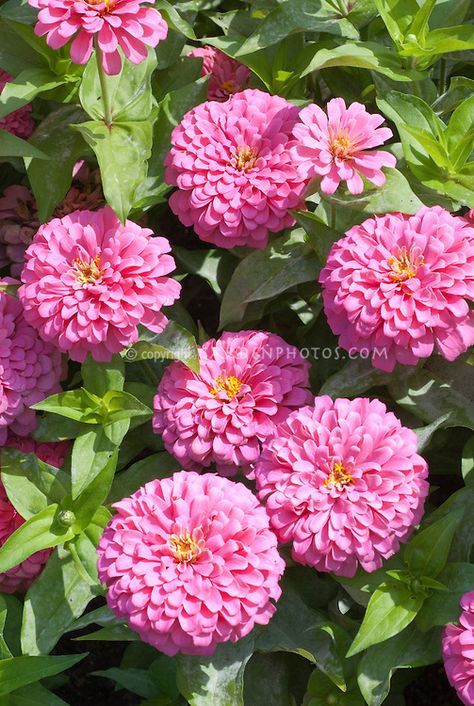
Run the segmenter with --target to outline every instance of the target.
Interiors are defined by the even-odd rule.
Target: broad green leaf
[[[152,416],[152,410],[131,394],[127,392],[111,389],[106,392],[102,399],[105,407],[107,411],[105,421],[107,425],[111,422],[126,420],[137,417],[144,421]]]
[[[453,164],[456,169],[460,169],[469,158],[474,149],[474,95],[463,101],[456,109],[451,117],[446,131],[447,147]]]
[[[85,388],[102,398],[108,390],[123,390],[125,375],[124,364],[122,358],[118,355],[113,356],[112,360],[108,362],[98,362],[94,360],[90,353],[81,367],[81,372]]]
[[[140,335],[139,340],[122,354],[126,362],[131,363],[143,360],[159,360],[163,361],[170,360],[180,360],[195,372],[199,373],[199,362],[197,346],[193,335],[183,327],[170,320],[164,331],[159,334],[154,333],[143,327],[139,327]]]
[[[388,31],[395,43],[401,45],[419,9],[419,5],[416,0],[376,0],[374,1]]]
[[[88,429],[88,425],[53,413],[47,413],[38,418],[38,425],[32,436],[39,441],[46,441],[50,442],[57,441],[62,441],[76,438],[80,432]]]
[[[341,397],[353,397],[357,396],[373,387],[386,384],[390,381],[391,375],[373,367],[372,363],[368,360],[363,358],[358,358],[353,360],[349,360],[342,369],[327,379],[319,391],[319,395],[327,394],[334,398]],[[350,355],[341,349],[340,355]]]
[[[438,576],[438,580],[447,587],[448,592],[434,592],[427,598],[416,619],[416,624],[421,630],[425,631],[435,626],[442,626],[448,623],[454,623],[458,620],[461,610],[459,602],[463,594],[472,589],[474,582],[474,565],[467,563],[448,563]]]
[[[162,14],[168,25],[185,36],[190,39],[196,39],[196,36],[192,27],[176,9],[174,6],[165,0],[156,0],[154,6]]]
[[[471,511],[474,503],[474,491],[473,487],[469,485],[451,494],[445,502],[430,514],[429,521],[434,522],[448,514],[454,513],[461,510],[465,514],[458,527],[451,545],[449,556],[449,562],[467,562],[471,561],[473,557],[474,535],[474,513]]]
[[[303,282],[316,281],[319,275],[320,265],[318,259],[312,249],[305,241],[305,235],[302,229],[296,229],[291,234],[274,240],[263,250],[256,250],[242,260],[237,267],[225,291],[221,306],[220,319],[219,325],[221,329],[230,323],[236,323],[244,320],[246,308],[250,303],[269,299]]]
[[[177,659],[177,684],[181,693],[191,706],[220,706],[244,706],[243,697],[243,683],[245,666],[252,655],[254,644],[253,636],[248,636],[235,643],[228,642],[219,645],[212,657],[203,657],[179,655]]]
[[[87,654],[78,654],[80,655],[30,656],[23,656],[0,660],[0,695],[7,694],[25,685],[34,683],[40,680],[64,671],[68,669],[84,658]]]
[[[42,92],[52,89],[64,83],[64,79],[59,77],[48,69],[32,68],[23,71],[12,81],[5,85],[0,95],[0,118],[4,117],[10,113],[29,103],[38,95]]]
[[[70,553],[64,549],[60,548],[53,553],[39,577],[33,583],[26,594],[21,631],[22,650],[23,654],[32,655],[46,654],[51,651],[63,634],[77,618],[81,616],[88,603],[94,596],[89,585],[84,581],[78,572]]]
[[[117,447],[128,430],[129,420],[123,422],[116,422],[118,437],[111,441],[111,430],[106,431],[101,425],[97,425],[82,433],[75,440],[72,451],[71,473],[72,483],[72,497],[75,501],[80,495],[108,465],[114,456],[116,462]]]
[[[433,435],[438,429],[449,426],[449,413],[448,413],[441,416],[430,424],[413,430],[417,434],[418,440],[417,450],[420,454],[430,443]]]
[[[113,479],[117,463],[118,453],[117,447],[104,467],[95,477],[88,479],[86,484],[85,479],[81,479],[84,487],[73,503],[72,509],[75,516],[75,521],[73,525],[74,532],[78,533],[89,525],[96,512],[108,496]]]
[[[205,279],[218,296],[222,295],[225,284],[229,281],[238,262],[238,260],[227,251],[221,249],[199,250],[188,250],[178,246],[173,246],[173,254],[180,265],[188,272],[199,276]]]
[[[12,20],[26,24],[34,24],[37,18],[38,13],[36,9],[29,5],[28,0],[6,0],[0,8],[0,17]]]
[[[427,30],[428,30],[428,23],[432,12],[436,4],[437,0],[424,0],[422,5],[416,13],[414,18],[407,32],[414,35],[417,37],[417,41],[423,45]]]
[[[459,510],[448,514],[416,534],[405,547],[403,557],[411,573],[418,577],[426,576],[436,578],[447,562],[451,545],[457,528],[463,517],[463,511]]]
[[[448,113],[452,111],[466,99],[474,95],[474,80],[459,76],[453,76],[450,81],[448,90],[437,98],[432,105],[433,110],[440,115]]]
[[[470,24],[458,26],[436,29],[428,33],[423,49],[425,51],[437,55],[450,52],[467,51],[474,48],[474,26]]]
[[[14,76],[19,74],[23,71],[33,68],[48,68],[48,63],[45,57],[26,42],[20,38],[13,28],[15,25],[2,21],[0,23],[0,66]],[[0,12],[5,8],[2,5]],[[13,1],[18,5],[18,0]]]
[[[101,399],[92,393],[83,388],[79,388],[51,396],[37,404],[33,405],[33,409],[49,412],[63,416],[73,420],[88,424],[97,424],[102,418],[104,411]]]
[[[399,582],[383,582],[371,597],[361,626],[346,656],[350,657],[373,645],[381,643],[398,634],[412,622],[426,599],[424,594],[414,595],[406,584]]]
[[[8,706],[68,706],[68,704],[55,694],[44,687],[39,683],[35,683],[17,689],[12,693],[8,695]]]
[[[301,227],[305,230],[309,241],[317,256],[321,264],[324,265],[332,245],[341,238],[342,234],[327,225],[316,215],[308,211],[293,211],[292,214]]]
[[[49,156],[30,143],[0,128],[0,158],[9,157],[34,157],[43,160],[47,160]]]
[[[311,675],[308,683],[307,690],[304,701],[308,706],[364,706],[364,701],[359,691],[356,686],[344,693],[339,690],[319,669],[315,669]]]
[[[148,670],[135,668],[112,667],[104,670],[98,670],[90,673],[93,675],[106,678],[115,682],[118,688],[123,688],[146,699],[159,695],[159,689]]]
[[[244,683],[244,703],[254,706],[294,706],[294,701],[290,689],[291,666],[288,662],[284,653],[275,653],[265,654],[255,653],[245,668]]]
[[[461,469],[465,484],[470,486],[474,486],[474,436],[472,436],[465,445],[463,449],[462,458],[462,462]]]
[[[116,475],[108,499],[109,504],[115,502],[131,495],[141,487],[151,480],[165,478],[171,476],[175,471],[179,470],[179,463],[171,456],[166,452],[159,452],[137,462],[132,465],[126,470]]]

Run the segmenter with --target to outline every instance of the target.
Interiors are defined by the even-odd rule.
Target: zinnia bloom
[[[0,128],[9,132],[23,139],[28,139],[33,133],[35,128],[35,124],[32,118],[32,104],[28,104],[0,119]],[[5,87],[5,84],[13,80],[12,76],[0,68],[0,95]]]
[[[35,553],[18,565],[5,572],[0,574],[0,592],[6,593],[25,592],[33,581],[39,575],[52,550],[46,549]],[[65,455],[69,447],[69,442],[62,442],[57,444],[37,443],[30,439],[23,439],[9,434],[5,447],[16,448],[25,453],[34,453],[43,461],[58,468],[62,466]],[[2,546],[6,541],[25,521],[16,510],[8,498],[3,484],[0,479],[0,546]]]
[[[294,128],[294,134],[298,142],[292,151],[293,157],[299,165],[299,171],[304,178],[312,178],[318,175],[322,176],[321,189],[324,193],[331,194],[335,192],[341,181],[347,182],[347,187],[352,194],[363,193],[363,183],[361,175],[377,186],[382,186],[386,180],[381,167],[396,167],[396,157],[385,151],[368,151],[370,148],[381,145],[393,135],[389,128],[379,128],[385,119],[380,115],[368,113],[362,104],[355,102],[347,108],[342,98],[334,98],[327,105],[327,116],[319,106],[312,104],[300,111],[300,123]]]
[[[248,86],[250,75],[250,71],[247,67],[218,49],[208,45],[190,51],[188,56],[202,58],[203,62],[201,76],[210,75],[208,85],[208,100],[225,101],[233,94],[243,90]]]
[[[474,590],[464,594],[460,602],[462,610],[459,620],[459,625],[447,625],[444,630],[442,645],[443,645],[443,656],[445,669],[450,683],[455,689],[459,698],[465,706],[474,706]]]
[[[339,336],[339,344],[347,350],[372,352],[372,364],[390,372],[397,362],[411,366],[431,355],[435,347],[448,360],[453,360],[474,343],[474,311],[469,308],[468,300],[474,301],[474,225],[437,207],[423,208],[415,215],[391,214],[371,218],[349,230],[344,238],[333,245],[325,267],[320,274],[325,311],[333,333]]]
[[[28,407],[60,391],[59,381],[62,373],[61,355],[52,345],[41,340],[34,329],[25,321],[23,309],[19,301],[5,292],[0,291],[0,446],[4,445],[9,430],[23,436],[29,434],[35,427],[35,412]]]
[[[147,57],[147,46],[154,47],[167,36],[168,26],[156,9],[149,7],[142,7],[144,0],[28,0],[30,5],[40,10],[34,32],[39,36],[47,35],[47,44],[54,49],[62,48],[76,34],[70,49],[71,60],[77,64],[86,64],[92,54],[94,38],[97,34],[97,42],[102,54],[102,65],[107,74],[114,75],[120,73],[122,62],[118,46],[132,63],[139,64]],[[151,5],[155,0],[149,0]]]
[[[276,430],[272,438],[267,441],[255,470],[260,499],[265,500],[271,524],[280,542],[292,542],[292,554],[295,561],[343,576],[353,576],[359,565],[369,573],[381,567],[383,561],[397,552],[401,543],[406,541],[422,517],[424,500],[428,492],[427,464],[417,453],[417,437],[413,431],[402,426],[399,420],[380,401],[361,398],[332,400],[328,395],[315,398],[314,404],[292,413]]]
[[[79,211],[41,226],[26,253],[27,261],[22,273],[23,286],[18,290],[27,319],[44,340],[52,342],[74,360],[83,362],[89,351],[95,360],[106,361],[138,339],[137,324],[142,324],[153,332],[161,332],[168,322],[160,307],[172,304],[179,297],[180,285],[166,275],[175,268],[174,258],[164,253],[171,251],[167,239],[152,236],[152,231],[129,221],[123,226],[110,207],[95,212]]]
[[[28,187],[21,185],[13,185],[6,188],[0,200],[0,266],[10,265],[10,273],[12,277],[19,278],[25,261],[25,253],[40,225],[35,198]],[[64,199],[54,210],[54,217],[60,218],[76,210],[88,209],[95,210],[104,205],[104,200],[101,187],[99,170],[90,171],[85,161],[79,161],[74,167],[72,184]]]
[[[267,624],[276,609],[271,600],[277,601],[281,592],[278,583],[284,569],[284,563],[278,553],[276,537],[270,529],[266,512],[249,489],[241,484],[210,474],[201,475],[180,471],[168,479],[151,481],[131,496],[113,505],[119,511],[107,525],[98,547],[98,568],[100,580],[108,587],[108,606],[148,643],[170,656],[178,653],[208,655],[213,653],[218,643],[237,640],[248,634],[256,624]]]
[[[185,226],[192,226],[201,240],[226,248],[242,245],[257,248],[266,247],[269,232],[277,232],[295,223],[288,210],[303,207],[302,197],[306,184],[298,173],[288,150],[293,141],[292,131],[298,116],[299,109],[278,96],[271,96],[259,90],[248,89],[231,97],[225,103],[205,102],[187,113],[172,134],[172,148],[165,159],[167,183],[179,187],[168,200],[171,208]]]
[[[196,374],[181,362],[173,362],[166,368],[154,400],[155,413],[153,421],[154,432],[162,433],[165,446],[187,470],[197,470],[215,464],[217,471],[224,475],[233,475],[241,467],[246,474],[250,474],[254,463],[260,455],[262,442],[273,432],[275,425],[284,420],[289,413],[311,399],[308,377],[309,365],[298,350],[276,335],[258,331],[244,331],[237,333],[224,333],[219,340],[208,340],[199,350],[200,373]]]

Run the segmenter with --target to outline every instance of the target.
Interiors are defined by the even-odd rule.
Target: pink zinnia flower
[[[62,48],[75,34],[70,50],[72,61],[77,64],[86,64],[92,54],[94,38],[97,34],[97,42],[102,54],[102,65],[107,74],[114,75],[120,73],[122,62],[118,46],[132,63],[139,64],[147,57],[147,46],[154,47],[167,36],[168,26],[156,9],[149,7],[142,7],[144,0],[28,0],[30,5],[40,10],[34,32],[39,36],[47,35],[47,43],[54,49]],[[148,0],[152,5],[154,0]]]
[[[182,471],[167,479],[152,481],[132,495],[114,505],[118,512],[105,529],[98,548],[98,568],[100,580],[108,586],[108,606],[148,643],[170,656],[178,653],[208,655],[213,653],[218,643],[238,640],[248,634],[256,624],[267,624],[276,609],[271,600],[277,601],[281,592],[278,584],[284,569],[284,563],[278,553],[276,537],[270,529],[267,514],[250,490],[241,484],[210,474],[200,475]]]
[[[273,432],[275,425],[284,420],[289,413],[311,399],[308,377],[309,365],[298,350],[276,335],[258,331],[244,331],[237,333],[224,333],[219,340],[209,340],[199,349],[200,373],[196,374],[180,362],[171,363],[166,369],[154,400],[155,413],[153,421],[154,432],[162,433],[165,446],[187,470],[197,470],[215,464],[217,471],[224,475],[232,475],[241,467],[246,474],[251,474],[254,463],[260,455],[262,442]]]
[[[165,159],[167,183],[179,187],[168,200],[171,208],[185,226],[192,226],[201,240],[226,248],[242,245],[257,248],[266,247],[269,232],[277,232],[295,223],[288,210],[303,207],[302,197],[306,182],[299,176],[288,149],[293,142],[292,131],[298,116],[299,109],[278,96],[271,96],[259,90],[248,89],[231,97],[225,103],[205,102],[187,113],[172,134],[172,148]]]
[[[442,645],[443,645],[443,656],[445,669],[450,683],[455,689],[459,698],[465,706],[474,706],[474,590],[464,594],[460,602],[462,610],[459,620],[459,625],[447,625],[444,630]]]
[[[353,576],[359,565],[370,573],[381,567],[383,560],[398,552],[401,543],[406,541],[422,517],[424,500],[428,492],[427,464],[417,453],[417,437],[413,431],[402,426],[399,420],[380,401],[361,398],[332,400],[328,395],[315,398],[314,404],[292,413],[276,430],[273,436],[266,444],[255,471],[260,498],[265,500],[271,524],[280,542],[292,542],[292,554],[295,561],[343,576]]]
[[[202,58],[203,62],[201,76],[210,75],[208,85],[208,100],[225,101],[233,94],[243,90],[248,86],[250,75],[250,71],[247,67],[218,49],[208,45],[194,49],[187,56]]]
[[[137,324],[142,324],[153,332],[161,332],[169,321],[160,309],[171,304],[179,297],[180,284],[166,275],[176,267],[173,258],[165,253],[171,250],[166,238],[152,237],[152,231],[129,221],[123,226],[110,207],[95,212],[79,211],[41,226],[26,253],[27,261],[22,273],[23,286],[19,289],[19,296],[24,306],[26,319],[36,328],[43,339],[52,342],[74,360],[83,362],[89,351],[95,360],[104,361],[138,340]]]
[[[395,167],[396,161],[394,156],[384,151],[367,151],[371,148],[382,144],[392,136],[392,131],[388,128],[379,128],[385,119],[380,115],[368,113],[362,104],[354,102],[347,109],[343,98],[334,98],[327,105],[327,116],[318,105],[312,104],[300,111],[300,123],[294,128],[294,134],[299,143],[291,150],[302,177],[310,179],[318,175],[322,176],[321,189],[324,193],[331,194],[335,192],[341,181],[347,182],[347,187],[352,194],[362,193],[363,189],[362,175],[377,186],[382,186],[386,180],[381,167]]]
[[[5,572],[0,574],[0,592],[6,593],[25,592],[41,571],[52,550],[46,549],[35,553],[18,565]],[[55,444],[40,443],[38,444],[31,439],[23,439],[10,434],[4,446],[18,449],[25,453],[34,453],[43,461],[58,468],[62,466],[65,455],[69,447],[69,442],[63,442]],[[0,546],[26,521],[16,510],[8,498],[3,484],[0,479]]]
[[[60,353],[52,345],[41,340],[34,329],[25,321],[23,309],[19,300],[0,290],[0,446],[4,445],[8,429],[23,436],[29,434],[35,427],[35,412],[28,407],[60,391],[59,381],[62,373],[62,365]]]
[[[333,245],[325,267],[320,274],[325,311],[333,333],[339,336],[339,344],[346,350],[372,352],[372,364],[390,372],[397,362],[412,365],[431,355],[435,347],[447,360],[453,360],[474,342],[474,311],[469,308],[468,300],[474,301],[474,226],[437,206],[423,209],[411,216],[396,213],[371,218],[349,230],[344,238]]]
[[[28,104],[0,119],[0,128],[9,132],[23,139],[27,139],[31,136],[35,129],[35,124],[32,117],[32,104]],[[5,84],[13,80],[12,76],[0,68],[0,95],[5,87]]]

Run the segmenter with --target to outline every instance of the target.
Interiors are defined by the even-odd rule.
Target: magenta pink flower
[[[325,267],[320,274],[325,311],[333,333],[339,336],[339,344],[348,351],[372,353],[372,364],[390,372],[397,362],[411,366],[431,355],[435,347],[447,360],[453,360],[474,343],[474,312],[467,303],[474,300],[474,226],[437,206],[422,209],[414,216],[391,214],[373,217],[354,227],[332,247]]]
[[[269,232],[277,232],[295,223],[288,210],[303,207],[302,197],[306,184],[298,174],[288,149],[293,144],[292,131],[298,116],[299,109],[278,96],[271,96],[261,91],[248,89],[230,97],[226,103],[205,102],[187,113],[172,134],[172,148],[165,159],[167,183],[178,187],[169,200],[171,208],[185,226],[192,226],[200,239],[228,249],[241,244],[259,249],[266,246]]]
[[[255,469],[259,497],[265,500],[271,524],[280,542],[292,542],[292,554],[295,561],[343,576],[353,576],[359,565],[369,573],[381,567],[382,561],[396,553],[401,543],[406,541],[422,517],[424,500],[428,492],[427,464],[417,453],[417,438],[414,432],[402,426],[398,419],[380,401],[361,398],[332,400],[328,395],[315,398],[314,404],[294,412],[276,429],[272,438],[267,441]]]
[[[0,592],[6,593],[25,592],[41,571],[52,550],[47,549],[35,553],[18,565],[5,572],[0,574]],[[37,443],[28,438],[24,439],[10,434],[5,444],[6,447],[18,449],[25,453],[34,453],[43,461],[58,468],[62,466],[65,455],[69,447],[69,442],[62,442],[57,444]],[[25,521],[16,510],[8,498],[3,484],[0,479],[0,546],[2,546],[14,531],[20,527]]]
[[[462,597],[460,603],[462,610],[458,625],[446,625],[443,636],[443,656],[445,669],[450,683],[455,689],[459,698],[465,706],[474,706],[474,591],[470,591]]]
[[[275,425],[284,420],[289,413],[311,399],[308,387],[308,362],[303,359],[299,351],[274,334],[254,331],[243,331],[238,333],[224,333],[219,340],[209,340],[199,349],[200,373],[196,374],[180,362],[171,363],[165,371],[154,400],[155,413],[153,421],[154,432],[163,434],[165,446],[187,470],[199,470],[215,464],[217,471],[224,475],[233,475],[240,467],[249,475],[260,454],[262,442],[273,432]]]
[[[86,64],[92,54],[94,38],[97,34],[97,42],[102,54],[102,65],[107,74],[114,75],[120,73],[122,62],[118,47],[122,50],[127,59],[137,65],[147,58],[147,46],[154,47],[167,36],[168,26],[156,9],[147,6],[142,8],[143,0],[28,0],[30,5],[40,10],[34,32],[39,36],[47,35],[47,43],[54,49],[62,48],[76,34],[70,49],[72,61],[77,64]],[[149,0],[149,4],[153,4],[155,0]]]
[[[52,345],[41,340],[34,329],[25,321],[23,310],[19,300],[0,290],[0,446],[4,445],[8,430],[23,436],[29,434],[35,427],[35,413],[29,407],[60,390],[59,382],[62,372],[62,365],[60,353]]]
[[[35,124],[32,117],[32,104],[28,104],[0,119],[0,128],[9,132],[23,139],[27,139],[31,136],[35,129]],[[5,87],[5,84],[13,80],[12,76],[0,68],[0,95]]]
[[[294,128],[294,134],[298,142],[292,149],[293,157],[303,178],[312,178],[318,175],[322,176],[321,189],[324,193],[331,194],[335,192],[341,181],[345,181],[351,194],[363,193],[362,175],[377,186],[382,186],[386,180],[381,167],[395,167],[396,161],[394,156],[384,151],[366,151],[371,148],[382,144],[392,136],[392,131],[388,128],[379,128],[384,119],[381,115],[368,113],[362,104],[354,102],[347,109],[343,98],[334,98],[327,105],[327,116],[318,105],[312,104],[300,111],[300,123]]]
[[[107,207],[96,212],[78,211],[40,227],[26,253],[27,261],[22,273],[23,285],[18,292],[25,309],[25,317],[44,340],[53,342],[61,351],[67,352],[72,359],[83,362],[89,352],[97,361],[105,361],[138,340],[137,324],[142,324],[153,332],[161,332],[169,321],[160,309],[171,304],[179,297],[180,284],[166,275],[176,267],[173,258],[166,254],[171,248],[166,238],[152,237],[152,231],[129,221],[123,226],[111,208]]]
[[[223,52],[211,46],[207,45],[190,51],[188,56],[202,58],[203,62],[201,76],[209,75],[208,90],[208,100],[226,101],[230,95],[244,90],[248,85],[250,76],[250,72],[248,68],[236,60],[228,56]]]
[[[277,601],[281,592],[278,583],[284,569],[284,563],[278,553],[276,537],[270,529],[267,515],[250,490],[241,484],[210,474],[200,475],[182,471],[169,478],[152,481],[131,496],[114,505],[118,512],[105,529],[98,548],[98,567],[100,580],[108,587],[107,603],[117,616],[125,619],[131,628],[140,634],[141,639],[168,655],[178,653],[208,655],[213,653],[218,643],[239,640],[250,632],[255,624],[267,624],[276,609],[271,600]]]

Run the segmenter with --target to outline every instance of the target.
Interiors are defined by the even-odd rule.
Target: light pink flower
[[[267,624],[276,609],[271,600],[277,601],[281,593],[278,583],[284,569],[284,563],[278,553],[276,537],[270,529],[267,514],[250,490],[243,485],[211,474],[200,475],[182,471],[169,478],[152,481],[131,496],[114,505],[118,512],[105,529],[98,548],[98,568],[100,580],[108,587],[107,600],[109,607],[146,641],[169,656],[178,653],[208,655],[213,653],[218,643],[239,640],[250,632],[255,624]]]
[[[123,226],[111,208],[107,207],[96,212],[78,211],[40,227],[26,253],[27,261],[22,273],[23,286],[19,289],[19,296],[24,306],[26,318],[44,340],[53,342],[61,351],[67,352],[72,359],[83,362],[89,352],[98,361],[110,360],[112,356],[138,340],[137,325],[142,324],[153,332],[161,332],[169,321],[160,309],[171,304],[179,297],[180,284],[166,275],[176,267],[173,258],[165,253],[171,250],[166,238],[152,237],[152,231],[129,221]]]
[[[31,136],[35,129],[35,124],[32,117],[32,104],[28,104],[0,119],[0,128],[9,132],[23,139],[27,139]],[[13,80],[12,76],[0,68],[0,95],[5,87],[5,84]]]
[[[0,446],[4,445],[8,430],[23,436],[29,434],[35,427],[35,412],[28,407],[61,390],[59,382],[62,372],[61,354],[50,344],[41,340],[34,329],[26,322],[22,306],[18,300],[9,294],[0,290]]]
[[[312,104],[300,111],[300,123],[294,128],[294,134],[298,142],[292,149],[293,157],[303,178],[312,178],[318,175],[322,176],[321,189],[324,193],[331,194],[335,192],[341,181],[347,182],[347,187],[352,194],[362,193],[363,189],[362,175],[377,186],[382,186],[386,180],[381,167],[395,167],[396,161],[394,156],[384,151],[367,151],[371,148],[382,144],[392,136],[392,131],[388,128],[379,128],[384,119],[381,115],[368,113],[362,104],[354,102],[347,109],[343,98],[334,98],[327,105],[327,116],[318,105]]]
[[[222,102],[227,100],[229,96],[243,90],[248,86],[250,75],[250,71],[247,67],[218,49],[208,45],[194,49],[187,56],[202,58],[203,62],[201,76],[210,75],[208,85],[208,99]]]
[[[226,248],[242,245],[257,248],[265,248],[269,232],[277,232],[295,223],[288,210],[303,207],[302,197],[306,183],[298,174],[291,158],[289,148],[293,142],[292,133],[299,109],[278,96],[271,96],[259,90],[248,89],[231,96],[225,103],[205,102],[187,113],[172,134],[172,148],[165,159],[167,183],[178,187],[169,200],[171,208],[185,226],[192,226],[201,240]]]
[[[47,35],[47,44],[54,49],[62,48],[76,34],[70,48],[72,62],[78,64],[86,64],[92,54],[94,38],[97,34],[97,42],[102,54],[102,65],[107,74],[114,75],[120,73],[122,62],[118,48],[120,47],[128,60],[137,65],[147,58],[147,46],[154,47],[167,36],[168,26],[156,9],[146,6],[142,8],[143,0],[28,0],[30,5],[40,10],[34,32],[39,36]],[[153,4],[155,0],[149,0],[149,4]]]
[[[325,311],[333,333],[339,336],[339,344],[347,350],[372,352],[372,364],[390,372],[397,362],[411,366],[431,355],[435,347],[447,360],[453,360],[474,343],[474,312],[467,303],[474,300],[474,226],[437,206],[421,209],[416,215],[390,214],[371,218],[349,230],[345,237],[333,245],[325,267],[320,274]]]
[[[41,571],[52,550],[47,549],[35,553],[16,566],[5,572],[0,574],[0,592],[6,593],[25,592]],[[29,438],[21,438],[10,434],[5,444],[6,447],[15,448],[25,453],[34,453],[43,461],[58,468],[62,466],[65,455],[69,447],[69,442],[64,442],[52,444],[42,443],[38,444]],[[0,479],[0,547],[4,544],[11,534],[23,524],[25,520],[16,510],[8,498],[3,484]]]
[[[444,630],[442,645],[443,645],[443,656],[445,669],[450,683],[455,689],[459,698],[465,706],[474,706],[474,590],[464,594],[460,602],[462,610],[459,620],[459,625],[447,625]]]
[[[276,430],[272,438],[266,442],[255,472],[260,499],[265,500],[271,524],[280,542],[292,542],[292,554],[295,561],[343,576],[353,576],[359,565],[369,573],[381,567],[382,561],[399,551],[400,543],[406,541],[422,517],[424,500],[428,492],[427,464],[417,453],[417,437],[413,431],[402,426],[398,419],[380,401],[361,398],[332,400],[328,395],[315,398],[314,404],[292,413]]]
[[[154,432],[162,433],[166,448],[188,470],[199,470],[215,464],[218,472],[224,475],[232,475],[241,467],[246,474],[250,474],[254,464],[260,454],[262,442],[273,432],[275,425],[284,420],[289,413],[311,399],[308,387],[308,364],[297,349],[276,335],[258,331],[244,331],[237,333],[224,333],[219,340],[209,340],[199,349],[200,373],[196,374],[180,362],[171,363],[166,369],[154,400],[155,413],[153,421]]]

